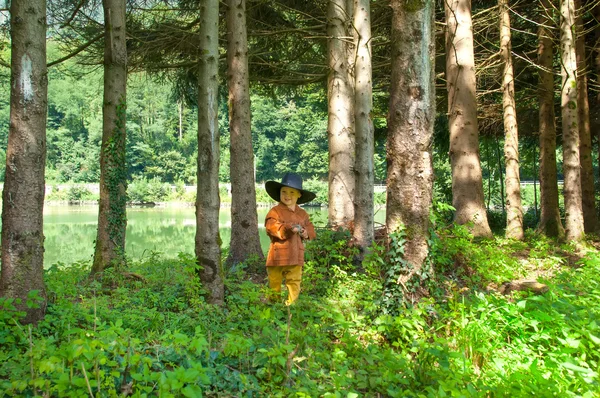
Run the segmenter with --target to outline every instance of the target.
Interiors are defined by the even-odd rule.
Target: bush
[[[348,232],[319,231],[318,239],[309,243],[302,293],[295,306],[263,303],[264,284],[249,281],[242,268],[225,272],[226,306],[206,305],[195,257],[188,255],[162,259],[154,253],[140,261],[130,261],[126,274],[111,268],[102,275],[111,281],[110,288],[89,279],[90,263],[56,264],[45,272],[48,300],[46,317],[35,326],[23,326],[11,300],[0,297],[0,396],[158,396],[395,397],[463,397],[596,396],[600,388],[598,369],[600,358],[600,256],[596,249],[581,253],[534,235],[525,243],[499,239],[475,242],[464,225],[437,231],[441,238],[432,250],[439,286],[445,292],[396,309],[397,314],[383,313],[379,304],[390,263],[390,248],[375,247],[363,270],[351,261],[355,253]],[[549,292],[541,296],[519,291],[508,297],[485,288],[488,282],[511,277],[540,260],[552,260],[554,275],[547,281]],[[575,267],[560,266],[569,258]]]
[[[264,185],[257,184],[255,190],[256,188],[256,198],[257,204],[267,205],[271,206],[275,204],[275,202],[268,194],[265,189]]]
[[[354,262],[355,258],[358,253],[358,248],[350,246],[351,235],[348,230],[336,230],[323,229],[318,231],[316,239],[307,243],[306,248],[306,262],[304,268],[303,285],[303,289],[312,294],[324,295],[329,292],[336,289],[336,283],[344,279],[356,269]]]
[[[224,184],[220,184],[219,186],[219,190],[220,202],[223,203],[231,203],[231,201],[230,186]]]
[[[328,204],[328,181],[322,181],[315,179],[310,179],[303,182],[303,189],[316,193],[316,199],[309,203],[312,205],[324,205]]]
[[[128,186],[128,198],[130,202],[139,203],[144,203],[159,202],[167,200],[172,193],[171,185],[163,183],[158,179],[147,180],[146,178],[140,178],[138,179],[134,179]]]
[[[488,223],[492,231],[497,234],[502,234],[506,227],[506,219],[507,213],[501,210],[495,210],[491,209],[487,211]]]
[[[377,206],[384,206],[386,203],[387,198],[385,190],[384,192],[374,192],[374,204]]]
[[[88,188],[82,185],[72,185],[67,192],[67,200],[70,202],[85,201],[94,200],[98,200],[98,196],[93,194]]]
[[[57,186],[55,184],[53,187],[52,185],[52,190],[47,196],[46,194],[45,200],[56,201],[61,201],[68,200],[67,196],[68,192],[69,191],[63,190],[59,190]]]

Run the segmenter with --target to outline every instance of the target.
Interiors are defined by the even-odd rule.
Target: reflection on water
[[[174,257],[180,252],[194,254],[195,220],[195,207],[157,207],[155,208],[127,208],[128,220],[126,242],[126,251],[128,258],[137,259],[149,255],[152,251],[164,254],[168,257]],[[96,234],[97,214],[98,206],[45,206],[44,215],[45,254],[44,263],[49,266],[57,262],[70,263],[76,261],[92,259]],[[220,213],[220,231],[223,247],[228,247],[230,239],[230,208],[223,208]],[[260,239],[264,251],[268,250],[269,240],[264,229],[264,219],[269,208],[258,208],[258,214]],[[311,214],[311,218],[316,225],[325,225],[327,218],[326,209],[314,208],[306,208]],[[376,221],[383,222],[381,210],[376,216]]]

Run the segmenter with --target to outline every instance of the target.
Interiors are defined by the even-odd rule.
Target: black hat
[[[300,175],[293,173],[286,173],[283,177],[281,183],[274,181],[266,181],[265,186],[266,191],[271,198],[280,203],[280,189],[284,186],[296,189],[301,192],[301,197],[297,199],[297,204],[301,204],[309,202],[316,198],[316,194],[315,193],[302,189],[302,179]]]

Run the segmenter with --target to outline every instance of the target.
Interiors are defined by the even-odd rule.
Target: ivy
[[[126,203],[127,199],[126,192],[127,186],[126,143],[126,104],[125,97],[122,95],[116,108],[116,112],[115,127],[103,150],[106,170],[106,175],[105,182],[109,197],[108,222],[108,236],[117,251],[120,251],[119,256],[123,256],[124,250],[125,236],[127,219],[126,214]]]

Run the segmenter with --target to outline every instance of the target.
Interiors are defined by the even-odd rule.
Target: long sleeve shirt
[[[267,257],[266,266],[273,266],[304,265],[304,244],[300,235],[292,231],[294,225],[298,224],[305,229],[308,235],[308,239],[314,239],[316,236],[314,225],[311,223],[307,212],[298,206],[294,210],[290,210],[287,206],[280,203],[269,211],[266,217],[265,222],[266,231],[271,241]]]

